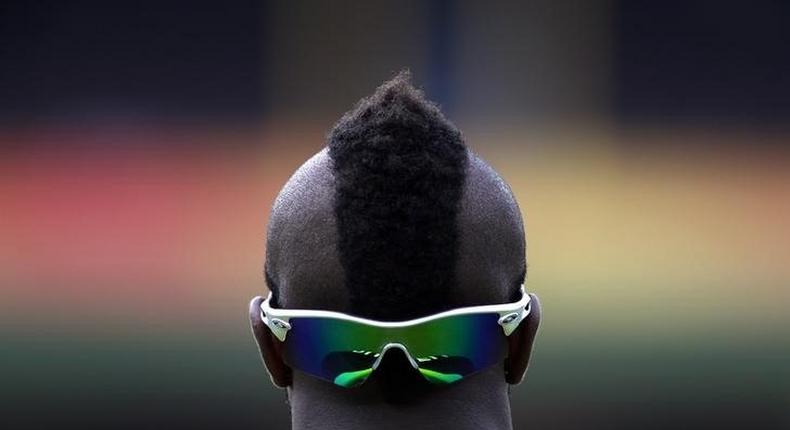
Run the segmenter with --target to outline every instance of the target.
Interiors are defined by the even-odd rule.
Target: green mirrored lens
[[[335,378],[333,382],[338,385],[345,387],[349,387],[361,384],[365,380],[369,377],[373,370],[373,367],[357,371],[344,372],[340,374]]]
[[[439,384],[447,384],[455,382],[463,378],[463,376],[459,374],[451,373],[444,373],[422,368],[418,368],[419,372],[428,380],[431,382]]]
[[[286,361],[294,368],[345,387],[357,385],[365,380],[371,374],[373,365],[384,345],[382,338],[383,332],[377,328],[347,321],[328,318],[301,318],[291,320],[291,326],[286,343]]]

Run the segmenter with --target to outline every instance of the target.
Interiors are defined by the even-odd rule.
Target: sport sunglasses
[[[271,294],[261,305],[262,319],[277,339],[284,343],[284,361],[293,368],[343,387],[352,387],[363,383],[378,366],[387,351],[396,347],[404,352],[412,366],[431,382],[439,384],[452,383],[504,360],[507,352],[507,338],[530,313],[530,297],[521,286],[521,299],[512,303],[459,308],[420,318],[399,322],[387,322],[361,318],[338,312],[318,310],[304,310],[272,308],[270,304]]]

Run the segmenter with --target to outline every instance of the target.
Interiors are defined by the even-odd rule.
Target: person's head
[[[298,169],[278,195],[269,220],[265,269],[266,283],[272,294],[272,305],[278,308],[328,310],[381,321],[404,321],[462,307],[506,303],[518,300],[526,272],[525,238],[520,210],[507,184],[467,147],[460,132],[409,81],[409,76],[402,73],[384,84],[340,119],[328,136],[327,146]],[[387,350],[380,365],[360,388],[340,388],[291,368],[283,358],[283,345],[261,321],[260,298],[253,299],[250,310],[254,334],[272,381],[279,387],[288,387],[295,416],[299,398],[310,404],[353,405],[361,410],[379,405],[396,405],[401,412],[428,408],[444,399],[460,396],[471,401],[478,397],[506,399],[508,384],[519,383],[525,374],[540,316],[540,305],[532,295],[531,313],[506,340],[507,357],[499,364],[451,385],[433,385],[419,375],[400,350]]]

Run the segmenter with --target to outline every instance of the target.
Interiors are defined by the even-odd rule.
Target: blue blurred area
[[[679,121],[685,124],[704,122],[719,124],[730,121],[786,124],[790,114],[790,2],[780,1],[726,2],[706,0],[683,1],[675,0],[657,2],[638,0],[619,2],[614,17],[616,111],[619,117],[629,120]]]
[[[622,122],[667,121],[683,124],[729,122],[782,124],[790,114],[790,35],[790,4],[781,1],[719,2],[704,0],[657,2],[642,1],[498,2],[482,5],[467,1],[444,0],[397,2],[292,2],[238,1],[228,5],[209,1],[80,1],[72,2],[7,0],[0,7],[0,124],[87,121],[159,121],[194,119],[256,122],[268,116],[332,117],[401,68],[412,68],[416,81],[449,112],[493,122],[500,118],[553,120],[610,114]]]
[[[233,5],[208,1],[108,1],[86,0],[70,2],[10,0],[0,5],[0,123],[10,125],[18,121],[121,120],[126,119],[179,118],[197,116],[259,118],[263,110],[263,25],[264,3],[256,1],[235,1]]]
[[[399,69],[410,68],[421,86],[449,112],[472,121],[561,121],[612,116],[622,123],[667,121],[680,124],[735,122],[781,124],[790,116],[790,35],[786,25],[790,15],[788,2],[641,1],[497,2],[484,4],[454,0],[359,2],[291,2],[239,1],[228,4],[206,1],[82,1],[70,2],[8,0],[0,6],[0,123],[5,127],[44,123],[199,120],[257,122],[266,117],[332,118]]]

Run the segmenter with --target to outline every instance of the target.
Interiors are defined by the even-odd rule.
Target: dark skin
[[[283,361],[282,345],[261,321],[260,310],[261,296],[250,302],[250,317],[253,333],[272,381],[276,386],[287,389],[291,407],[293,429],[401,429],[405,428],[466,429],[512,429],[508,386],[521,382],[527,369],[541,314],[540,302],[534,294],[530,294],[532,301],[531,313],[508,338],[509,355],[501,365],[496,365],[451,385],[439,386],[428,383],[412,368],[400,350],[391,350],[385,356],[379,369],[360,387],[350,389],[339,387],[292,369]],[[302,166],[286,184],[276,202],[270,220],[267,253],[267,267],[270,275],[279,284],[279,305],[284,308],[317,309],[348,312],[350,305],[336,248],[337,234],[333,210],[333,183],[330,160],[325,151],[321,151]],[[464,193],[458,218],[461,240],[456,270],[459,284],[447,298],[451,308],[510,302],[526,267],[523,224],[518,207],[509,188],[487,164],[470,153]],[[407,388],[394,395],[388,387],[394,382]]]

